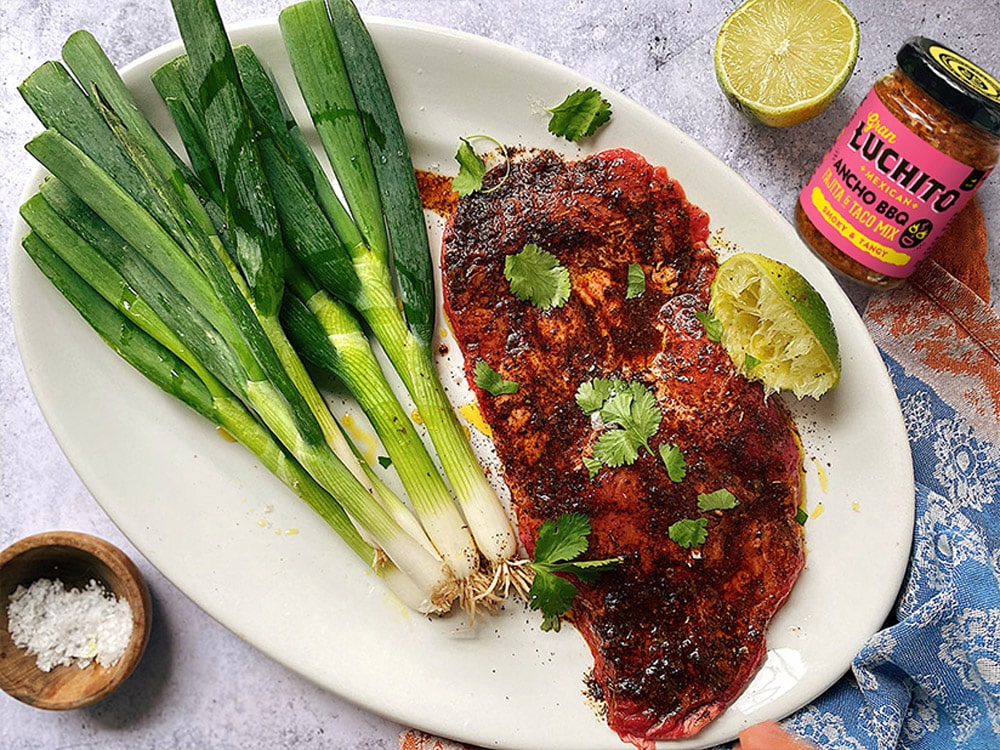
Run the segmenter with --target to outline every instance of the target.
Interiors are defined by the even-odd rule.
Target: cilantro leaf
[[[593,88],[574,91],[560,104],[547,110],[552,114],[548,126],[549,132],[557,136],[561,136],[572,142],[591,136],[602,126],[609,121],[612,113],[610,103],[604,99],[598,91]]]
[[[636,395],[625,381],[614,381],[611,393],[600,409],[600,418],[606,423],[617,423],[622,426],[628,424],[630,420],[631,408]]]
[[[568,269],[561,265],[555,256],[534,244],[529,243],[518,253],[506,257],[504,275],[510,284],[511,292],[519,299],[530,303],[543,310],[563,305],[569,299],[571,288]]]
[[[564,577],[556,574],[571,575],[584,582],[592,582],[599,573],[612,569],[620,562],[621,558],[587,561],[576,560],[588,549],[591,528],[589,519],[583,514],[563,514],[557,519],[544,521],[538,531],[533,560],[529,564],[535,574],[528,595],[530,609],[542,611],[543,619],[541,627],[543,631],[559,631],[562,616],[569,610],[578,591],[577,587]]]
[[[584,466],[588,471],[589,476],[592,478],[597,475],[604,464],[600,459],[593,457],[583,456],[582,461]]]
[[[459,165],[459,170],[457,174],[452,180],[452,189],[461,196],[467,196],[481,189],[486,171],[485,163],[480,156],[476,153],[468,139],[462,138],[455,158]]]
[[[700,321],[705,329],[707,337],[712,341],[717,343],[720,342],[722,333],[722,323],[711,311],[703,310],[695,313],[695,317]]]
[[[662,460],[667,470],[668,475],[672,482],[677,483],[682,481],[686,475],[687,468],[687,464],[683,455],[679,448],[674,445],[660,444],[659,451]]]
[[[674,523],[668,528],[668,532],[670,539],[682,547],[689,549],[704,544],[707,538],[707,519],[703,518],[696,519],[683,519]]]
[[[529,605],[532,609],[541,610],[544,618],[540,629],[546,632],[551,631],[559,632],[561,625],[561,617],[569,611],[578,592],[577,587],[569,581],[548,571],[541,572],[537,569],[528,593]]]
[[[581,383],[576,393],[576,402],[586,414],[591,414],[600,410],[605,402],[610,396],[615,381],[604,378],[596,378]]]
[[[647,440],[655,434],[662,420],[663,414],[652,392],[637,382],[630,384],[633,395],[633,402],[630,410],[631,424],[626,427],[634,441],[641,442],[651,455],[652,451]]]
[[[762,362],[761,360],[748,353],[744,353],[744,359],[743,368],[748,371],[753,369]]]
[[[556,521],[547,520],[542,523],[537,535],[534,556],[536,562],[550,564],[554,562],[571,560],[585,552],[588,546],[588,539],[591,529],[589,520],[584,514],[563,514]]]
[[[614,468],[632,464],[638,457],[638,448],[631,439],[627,431],[622,429],[611,429],[602,433],[595,442],[593,446],[593,457],[608,467]]]
[[[494,370],[490,366],[485,360],[480,359],[476,362],[474,370],[474,383],[479,387],[494,396],[517,393],[519,389],[519,383],[507,380]]]
[[[733,494],[728,490],[723,488],[707,494],[698,494],[697,501],[699,510],[705,512],[715,510],[726,510],[734,507],[740,503]]]
[[[641,265],[637,263],[632,263],[628,265],[627,278],[627,282],[625,298],[626,300],[635,298],[640,296],[645,292],[646,286],[646,280],[644,272]]]

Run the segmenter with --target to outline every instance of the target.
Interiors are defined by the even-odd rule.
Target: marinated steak
[[[706,310],[717,261],[707,243],[708,215],[687,201],[681,186],[632,151],[616,150],[571,163],[548,151],[515,159],[505,180],[501,169],[489,172],[485,190],[462,199],[446,228],[442,256],[446,310],[465,359],[470,385],[478,359],[520,386],[516,393],[497,396],[475,389],[509,485],[521,539],[530,554],[540,523],[569,512],[583,513],[592,520],[589,558],[624,557],[623,563],[591,584],[581,584],[571,615],[594,655],[588,689],[607,706],[607,723],[625,740],[646,748],[655,740],[692,736],[720,713],[742,691],[764,659],[767,624],[789,594],[803,564],[802,531],[795,519],[801,492],[801,454],[792,422],[777,399],[765,399],[762,389],[739,374],[720,345],[710,341],[696,313]],[[574,401],[581,383],[600,377],[641,383],[653,393],[663,415],[658,429],[633,463],[615,468],[604,466],[592,476],[584,462],[602,429]],[[514,296],[504,275],[505,259],[531,243],[553,254],[569,272],[572,289],[566,304],[543,311]],[[707,519],[705,543],[687,548],[670,539],[669,527],[682,519]],[[671,481],[658,447],[677,446],[688,464],[682,481]],[[739,503],[727,510],[698,510],[698,496],[722,489],[729,490]],[[626,300],[629,264],[641,265],[646,291]]]

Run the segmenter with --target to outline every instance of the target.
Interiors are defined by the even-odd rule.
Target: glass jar
[[[920,36],[908,40],[897,52],[897,69],[879,78],[800,193],[795,210],[795,225],[806,244],[835,271],[874,288],[890,288],[904,281],[1000,159],[1000,81],[945,46]]]

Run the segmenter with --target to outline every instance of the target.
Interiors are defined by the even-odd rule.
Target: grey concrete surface
[[[124,689],[94,708],[64,713],[41,712],[0,694],[0,747],[10,750],[69,748],[110,750],[395,748],[400,727],[314,686],[272,661],[212,620],[147,563],[113,525],[67,463],[37,406],[16,349],[11,322],[9,283],[5,272],[0,282],[0,548],[31,533],[58,528],[78,529],[102,536],[130,552],[148,578],[155,602],[153,638],[144,660]],[[362,13],[432,23],[486,36],[563,63],[627,95],[689,133],[734,169],[788,217],[798,189],[875,78],[892,66],[896,46],[916,32],[954,46],[988,70],[1000,73],[1000,5],[994,0],[847,0],[860,22],[863,42],[856,70],[840,98],[817,120],[783,132],[751,125],[726,104],[715,82],[711,50],[722,19],[737,5],[736,0],[631,0],[622,4],[576,0],[516,0],[488,3],[465,0],[360,0]],[[81,27],[93,31],[119,66],[178,36],[166,0],[5,0],[0,6],[0,239],[9,242],[23,184],[34,165],[22,146],[39,128],[15,88],[42,61],[57,56],[67,34]],[[1000,296],[1000,178],[994,177],[980,194],[991,237],[989,263],[994,272],[994,299]],[[219,0],[226,22],[275,17],[282,4],[276,0]]]

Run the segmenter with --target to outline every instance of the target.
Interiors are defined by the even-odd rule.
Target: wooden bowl
[[[88,534],[66,531],[40,533],[16,542],[0,553],[0,688],[22,702],[43,709],[66,710],[90,705],[108,696],[132,673],[144,651],[149,637],[151,609],[150,594],[142,575],[132,561],[114,545]],[[113,665],[105,668],[96,661],[82,669],[77,664],[57,665],[47,673],[38,668],[35,655],[15,646],[8,630],[8,606],[11,594],[21,585],[28,587],[37,579],[60,579],[67,589],[83,589],[94,579],[118,598],[127,600],[132,610],[133,626],[130,640],[121,658]]]

